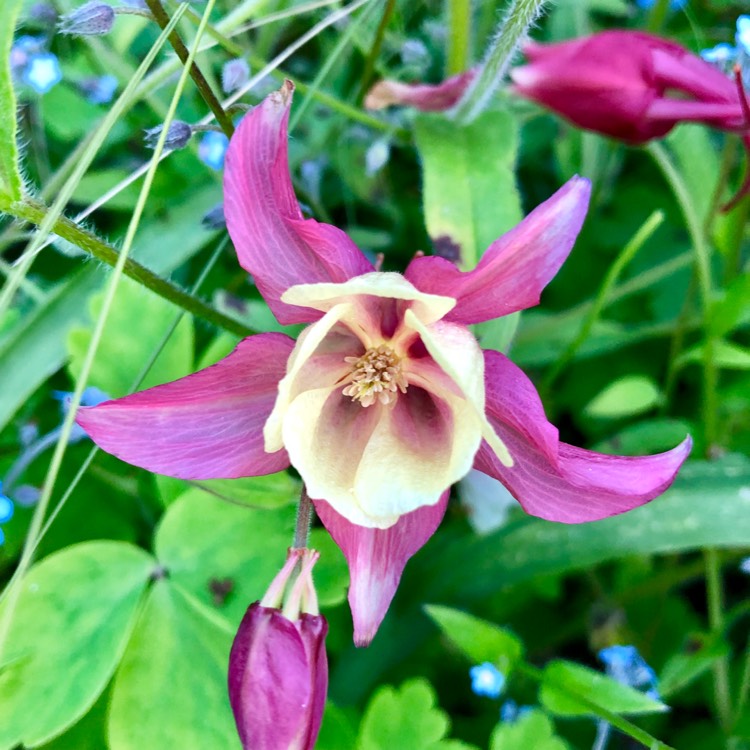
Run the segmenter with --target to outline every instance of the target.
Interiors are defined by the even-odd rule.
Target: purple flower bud
[[[59,24],[59,29],[61,33],[80,36],[97,35],[104,35],[109,33],[113,26],[115,18],[115,11],[112,6],[97,0],[90,1],[62,17]]]
[[[242,58],[237,58],[227,62],[223,67],[222,72],[222,89],[227,94],[237,90],[243,86],[248,82],[250,74],[250,68],[246,60]]]
[[[286,564],[272,584],[262,602],[252,603],[242,620],[231,650],[228,679],[229,697],[244,750],[313,750],[321,722],[328,684],[328,668],[324,642],[328,628],[325,618],[316,613],[299,612],[300,601],[317,610],[310,572],[319,554],[311,550],[291,549]],[[301,559],[302,569],[288,596],[283,611],[266,603],[280,600],[285,586]]]
[[[223,202],[218,204],[203,215],[202,220],[203,226],[207,229],[222,229],[226,228],[226,222],[224,212],[224,205]]]
[[[175,120],[170,125],[168,129],[165,144],[166,148],[173,150],[184,148],[188,144],[193,132],[191,125],[183,121]],[[163,129],[163,124],[145,131],[144,139],[147,146],[153,149],[156,145]]]

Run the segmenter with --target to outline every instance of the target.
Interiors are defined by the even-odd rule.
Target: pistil
[[[370,348],[361,357],[346,357],[345,361],[353,366],[351,374],[348,379],[348,384],[342,391],[343,395],[350,396],[353,401],[359,401],[363,407],[368,407],[377,402],[386,405],[394,401],[397,397],[399,389],[404,394],[408,385],[402,371],[400,358],[391,347],[385,344],[376,347]]]

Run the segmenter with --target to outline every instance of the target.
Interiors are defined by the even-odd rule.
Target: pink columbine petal
[[[585,218],[590,192],[590,182],[586,179],[575,176],[550,198],[534,210],[517,226],[490,245],[475,269],[464,273],[447,260],[435,256],[417,258],[411,262],[405,273],[406,278],[422,291],[457,298],[456,306],[444,319],[467,325],[499,317],[538,304],[542,290],[555,275],[571,250]]]
[[[449,494],[447,489],[436,505],[422,507],[401,517],[395,525],[387,529],[366,528],[351,523],[333,509],[327,502],[320,500],[315,501],[316,511],[332,537],[342,550],[348,562],[351,580],[348,598],[354,625],[354,643],[359,646],[366,646],[371,642],[386,613],[397,588],[406,563],[427,541],[436,530],[445,513]]]
[[[179,380],[79,411],[77,421],[100,447],[127,462],[154,472],[187,479],[228,478],[264,475],[284,469],[290,464],[285,449],[270,454],[264,451],[263,427],[274,405],[279,380],[284,376],[286,364],[295,342],[284,334],[270,333],[244,339],[231,354],[213,366]]]
[[[224,185],[226,222],[242,267],[253,275],[256,284],[279,321],[284,324],[307,322],[320,318],[319,312],[280,303],[280,296],[291,286],[306,283],[339,282],[372,270],[372,265],[344,232],[335,227],[303,217],[292,187],[288,164],[287,131],[293,84],[287,80],[279,92],[273,93],[244,117],[231,141],[227,152]]]
[[[527,513],[549,520],[566,523],[593,521],[628,511],[652,500],[668,488],[690,451],[692,442],[689,436],[673,450],[660,454],[641,457],[603,455],[556,441],[556,429],[546,421],[541,403],[532,383],[511,361],[497,352],[485,351],[486,407],[488,419],[507,446],[516,463],[510,468],[503,466],[484,442],[475,458],[475,468],[501,481],[518,500]]]
[[[476,74],[476,70],[472,69],[447,79],[439,84],[407,84],[392,80],[382,80],[375,84],[366,95],[364,102],[365,108],[372,110],[382,109],[392,105],[402,105],[411,106],[424,111],[443,111],[451,108],[458,102]]]

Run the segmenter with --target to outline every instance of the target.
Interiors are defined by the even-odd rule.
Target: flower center
[[[353,401],[359,401],[363,407],[368,407],[378,401],[382,404],[388,404],[396,399],[398,390],[405,394],[408,385],[401,368],[400,358],[386,343],[376,347],[370,348],[361,357],[346,357],[345,361],[352,365],[352,371],[347,380],[348,384],[342,391],[343,395],[350,396]]]

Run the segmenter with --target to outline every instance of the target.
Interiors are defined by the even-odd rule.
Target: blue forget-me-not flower
[[[198,149],[199,158],[210,167],[216,170],[222,169],[224,164],[224,160],[229,141],[228,137],[223,133],[212,131],[208,131],[201,139]]]
[[[492,698],[498,698],[501,694],[504,688],[505,682],[505,677],[501,671],[493,664],[488,661],[470,668],[470,675],[472,683],[472,690],[475,694]]]

